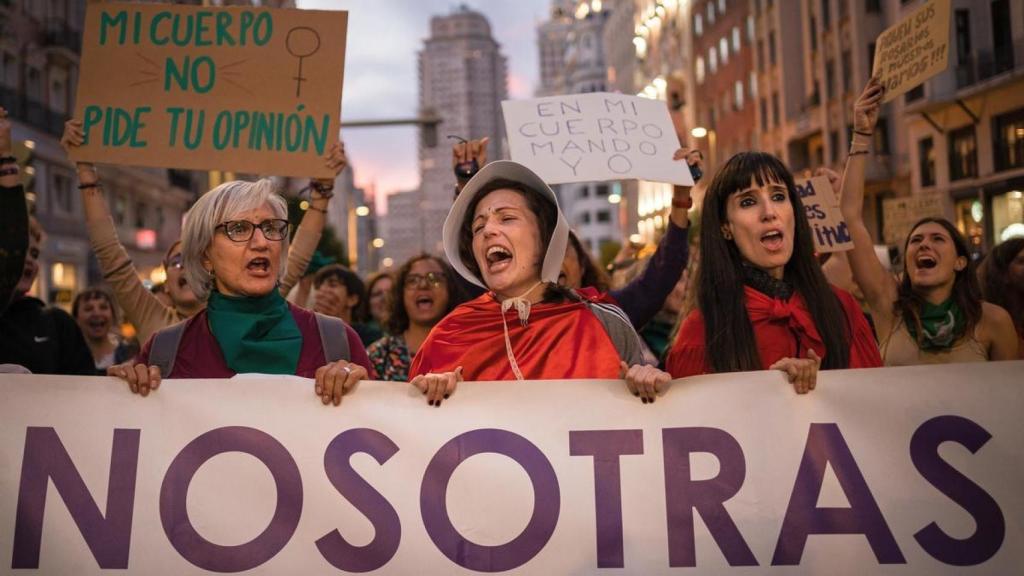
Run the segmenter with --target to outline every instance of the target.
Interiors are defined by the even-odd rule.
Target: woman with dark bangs
[[[721,169],[708,187],[702,209],[698,306],[684,322],[665,362],[673,378],[701,374],[771,369],[784,371],[798,394],[814,389],[819,368],[832,369],[878,367],[881,363],[870,327],[853,296],[828,284],[815,257],[810,228],[790,171],[775,157],[765,153],[747,152],[734,155]]]
[[[881,355],[885,365],[890,366],[1018,359],[1018,348],[1016,335],[1010,315],[999,306],[983,301],[966,240],[950,222],[942,218],[925,218],[914,224],[905,242],[902,280],[898,281],[885,271],[875,255],[872,239],[863,221],[863,197],[865,165],[884,90],[876,79],[871,79],[855,104],[853,141],[845,170],[841,208],[855,246],[848,254],[854,278],[864,294],[879,336]]]
[[[443,259],[427,254],[421,254],[412,258],[402,265],[396,276],[397,281],[392,285],[392,295],[393,309],[389,312],[387,326],[388,334],[371,344],[366,351],[379,379],[391,381],[408,381],[409,368],[414,357],[433,327],[464,300],[454,271]]]

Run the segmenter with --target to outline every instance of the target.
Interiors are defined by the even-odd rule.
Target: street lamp
[[[708,138],[708,144],[707,148],[710,168],[713,168],[716,164],[716,133],[714,129],[708,129],[702,126],[698,126],[691,129],[691,136],[698,139],[706,137]]]
[[[383,239],[378,237],[379,238],[374,238],[371,243],[373,247],[378,249],[382,248],[386,244],[385,243]]]
[[[608,202],[611,204],[618,204],[622,201],[622,197],[620,194],[616,193],[611,193],[608,197]]]
[[[364,205],[359,205],[361,206],[356,207],[355,212],[357,216],[362,217],[368,216],[370,214],[370,210],[368,206]]]

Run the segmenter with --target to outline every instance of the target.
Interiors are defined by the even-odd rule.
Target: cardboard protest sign
[[[1024,361],[819,371],[817,390],[798,397],[781,371],[706,375],[673,382],[654,405],[642,405],[620,381],[465,382],[440,409],[430,407],[412,387],[393,382],[362,382],[340,407],[322,406],[309,379],[258,374],[229,380],[168,380],[146,399],[130,393],[123,382],[104,377],[0,375],[0,563],[9,574],[347,574],[471,574],[560,575],[637,574],[958,576],[964,574],[1017,575],[1024,564],[1024,472],[1020,376]]]
[[[512,160],[526,165],[550,184],[630,179],[640,179],[692,186],[693,181],[686,163],[672,161],[673,154],[680,146],[665,102],[639,97],[605,93],[589,93],[527,100],[503,101],[502,105]]]
[[[879,78],[886,91],[882,102],[887,102],[919,85],[947,68],[949,56],[950,0],[931,0],[879,35],[877,40],[872,74]]]
[[[946,198],[944,194],[938,193],[932,193],[896,198],[888,198],[883,200],[883,239],[886,244],[902,246],[914,223],[925,217],[945,217]]]
[[[827,177],[821,176],[796,181],[797,190],[805,209],[815,243],[815,251],[820,253],[827,252],[845,251],[853,248],[852,239],[846,224],[842,217],[838,199],[835,194]]]
[[[87,142],[73,154],[74,160],[191,169],[217,169],[287,176],[334,177],[321,159],[338,136],[347,24],[347,12],[282,10],[248,7],[192,7],[163,4],[89,3],[87,10],[75,116],[84,122]]]

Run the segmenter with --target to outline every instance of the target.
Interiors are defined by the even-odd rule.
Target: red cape
[[[558,379],[614,379],[619,377],[619,355],[600,321],[581,301],[556,304],[539,303],[532,306],[527,326],[522,326],[513,308],[505,313],[512,349],[523,376],[529,380]],[[449,372],[462,365],[464,379],[471,381],[494,381],[515,379],[506,351],[500,305],[489,293],[459,306],[432,329],[413,360],[409,373],[410,379],[418,374]]]
[[[744,287],[746,304],[763,370],[785,357],[806,357],[808,347],[813,349],[823,359],[828,352],[801,295],[795,294],[787,301],[772,298],[750,287]],[[706,361],[705,326],[702,315],[697,308],[686,318],[666,358],[666,369],[675,378],[712,372]],[[883,364],[870,326],[856,301],[849,293],[833,286],[833,291],[839,299],[846,317],[851,338],[849,368],[879,367]]]

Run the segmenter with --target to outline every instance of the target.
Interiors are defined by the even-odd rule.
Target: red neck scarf
[[[619,378],[619,355],[600,321],[581,301],[556,304],[539,303],[532,306],[527,325],[522,326],[514,308],[505,313],[513,352],[524,378],[529,380]],[[464,379],[471,381],[515,380],[506,350],[500,304],[490,293],[459,306],[434,327],[416,355],[409,372],[410,379],[418,374],[448,372],[462,365]]]

